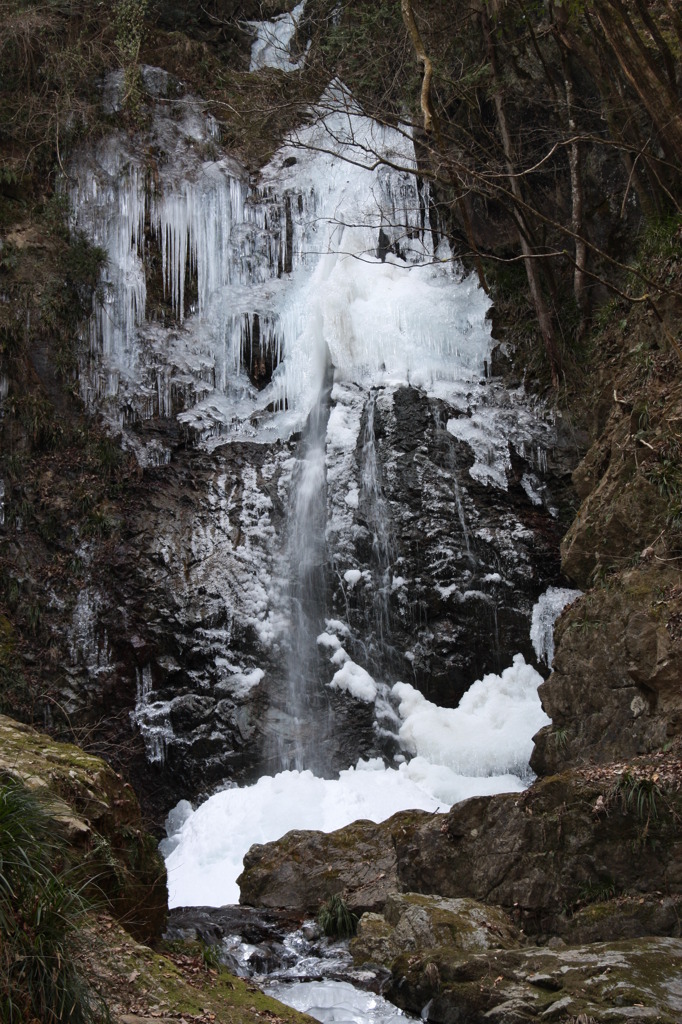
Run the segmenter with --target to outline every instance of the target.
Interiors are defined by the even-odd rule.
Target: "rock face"
[[[652,429],[647,429],[650,424],[646,394],[636,387],[632,400],[621,400],[614,403],[603,431],[574,472],[573,481],[582,504],[561,545],[562,566],[566,574],[584,589],[588,585],[595,570],[619,567],[654,542],[664,522],[667,503],[665,491],[657,486],[656,472],[646,472],[648,452],[663,440],[666,427],[680,412],[679,390],[664,391],[662,397],[656,394],[656,420],[652,411]],[[641,441],[642,436],[650,447],[647,452]]]
[[[594,589],[566,611],[556,626],[555,641],[557,650],[550,678],[540,687],[541,701],[552,722],[536,736],[531,765],[538,774],[547,774],[591,761],[606,762],[658,751],[679,739],[682,729],[682,589],[677,571],[646,564],[639,568],[611,576],[604,587]]]
[[[516,651],[533,660],[528,634],[529,616],[537,596],[559,576],[553,548],[558,534],[555,503],[565,482],[568,453],[557,430],[531,415],[521,400],[494,382],[467,386],[453,399],[437,401],[414,388],[388,388],[365,395],[352,388],[335,388],[335,416],[356,432],[357,441],[344,465],[331,449],[328,474],[335,484],[328,497],[328,549],[334,614],[349,622],[352,642],[368,651],[370,672],[411,681],[431,700],[443,706],[455,706],[471,682],[487,672],[501,672]]]
[[[72,855],[87,873],[87,878],[96,878],[96,895],[99,900],[104,893],[113,912],[124,921],[128,930],[142,942],[159,938],[166,923],[167,905],[166,872],[154,839],[143,829],[138,802],[131,787],[123,782],[107,764],[72,745],[58,743],[30,728],[0,715],[0,772],[21,780],[25,785],[47,797],[49,810],[66,833]]]
[[[271,771],[281,767],[281,751],[296,745],[287,678],[289,633],[288,530],[291,480],[297,458],[297,440],[270,446],[234,441],[209,453],[175,447],[170,466],[145,467],[124,543],[111,548],[105,565],[94,560],[80,593],[64,604],[69,618],[68,687],[60,686],[63,705],[73,718],[99,717],[107,707],[106,735],[158,815],[181,798],[195,797],[227,778],[237,782],[252,782],[264,765]],[[326,445],[327,509],[325,568],[327,613],[347,630],[338,636],[349,656],[380,680],[408,679],[439,704],[454,705],[473,679],[508,666],[518,650],[533,658],[528,633],[531,608],[540,591],[557,580],[557,522],[550,511],[566,480],[568,449],[551,427],[490,382],[461,395],[456,406],[404,386],[367,393],[352,385],[335,386]],[[319,650],[320,699],[332,724],[321,741],[324,763],[338,769],[379,751],[370,707],[325,687],[338,668]],[[481,478],[484,453],[446,428],[453,420],[459,433],[499,430],[503,440],[484,450],[497,461],[497,480]],[[140,425],[140,444],[150,444],[147,430]],[[342,448],[337,441],[340,421],[345,423]],[[130,745],[130,727],[142,737]]]
[[[78,548],[84,571],[79,588],[65,587],[55,572],[44,625],[66,668],[56,690],[66,715],[98,724],[99,738],[119,751],[119,758],[158,816],[180,798],[196,798],[225,780],[242,783],[296,763],[298,715],[291,705],[294,606],[291,536],[295,529],[292,489],[306,452],[305,416],[318,400],[295,390],[310,373],[287,368],[295,355],[309,365],[295,346],[305,333],[290,324],[319,320],[313,295],[295,289],[313,271],[330,179],[298,176],[300,152],[279,154],[257,179],[222,149],[215,123],[175,77],[147,66],[140,72],[150,116],[144,134],[114,132],[73,154],[70,196],[74,226],[108,252],[104,308],[96,307],[79,363],[79,384],[86,407],[101,414],[128,453],[139,480],[108,550],[90,540]],[[489,339],[487,300],[477,287],[452,279],[452,290],[463,289],[447,315],[437,370],[419,368],[419,387],[391,355],[367,378],[367,332],[347,324],[326,368],[331,392],[324,448],[318,629],[311,632],[318,718],[328,724],[317,739],[320,766],[328,773],[384,751],[373,729],[373,709],[328,686],[339,667],[314,642],[333,620],[347,656],[381,683],[406,679],[439,704],[453,707],[474,679],[506,668],[518,651],[532,659],[528,623],[536,597],[558,578],[559,508],[576,452],[560,418],[482,375]],[[369,191],[383,203],[404,198],[414,229],[433,244],[412,183],[386,169]],[[105,82],[104,103],[119,110],[121,75]],[[407,349],[421,352],[415,327]],[[454,345],[450,368],[441,356]],[[404,332],[398,324],[389,349]]]

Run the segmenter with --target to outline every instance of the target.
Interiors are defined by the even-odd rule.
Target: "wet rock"
[[[410,680],[431,700],[453,707],[473,680],[489,672],[500,672],[518,651],[533,660],[528,633],[532,607],[540,592],[560,578],[556,552],[560,532],[551,497],[565,487],[566,444],[541,416],[532,422],[519,413],[508,393],[492,384],[470,386],[452,403],[427,397],[415,388],[382,389],[368,397],[335,387],[337,402],[358,438],[353,458],[329,468],[335,484],[329,496],[329,537],[334,570],[332,600],[337,615],[347,621],[372,670]],[[481,440],[486,455],[450,432],[447,425],[458,419],[472,424],[471,433]],[[481,469],[483,459],[490,459],[489,471]]]
[[[217,944],[224,936],[238,934],[248,943],[256,944],[272,940],[280,942],[288,932],[298,926],[300,919],[290,914],[273,911],[255,910],[249,907],[228,906],[223,908],[204,907],[176,908],[169,911],[166,935],[169,940],[182,937],[184,933],[191,932],[207,944]]]

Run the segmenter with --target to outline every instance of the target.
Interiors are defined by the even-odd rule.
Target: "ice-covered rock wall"
[[[136,524],[145,602],[131,617],[138,633],[125,669],[137,706],[134,718],[153,764],[165,763],[163,790],[186,797],[226,779],[246,780],[279,767],[305,728],[291,695],[291,673],[301,661],[292,642],[296,589],[291,587],[292,565],[306,556],[290,541],[305,450],[304,437],[330,369],[334,380],[318,443],[324,520],[315,557],[320,570],[319,634],[312,636],[319,702],[328,716],[320,741],[330,773],[367,756],[396,753],[400,723],[390,689],[397,679],[415,686],[440,705],[454,706],[473,680],[508,667],[517,652],[533,658],[528,632],[533,602],[557,578],[556,512],[551,479],[561,461],[553,419],[483,375],[491,344],[487,296],[460,269],[442,235],[428,188],[418,177],[411,133],[366,119],[339,82],[332,85],[304,124],[254,180],[221,147],[215,124],[167,75],[147,68],[144,80],[158,98],[149,135],[139,140],[116,133],[74,159],[70,184],[74,226],[107,250],[108,262],[80,373],[81,393],[136,453],[155,492]],[[120,647],[121,619],[103,596],[97,616],[112,623],[108,644]],[[88,660],[77,655],[74,671],[90,672]]]
[[[338,376],[368,385],[398,379],[421,385],[480,373],[490,344],[486,296],[471,282],[452,287],[462,277],[445,243],[433,229],[428,188],[416,178],[414,148],[409,131],[384,127],[362,115],[340,83],[329,89],[309,119],[252,184],[237,163],[219,152],[214,121],[202,116],[199,102],[183,96],[158,105],[150,144],[138,147],[118,133],[73,162],[70,192],[74,225],[108,252],[103,297],[93,316],[90,362],[81,368],[81,389],[88,404],[106,411],[119,427],[155,416],[174,415],[206,445],[235,435],[260,440],[286,437],[302,425],[319,394],[327,349]]]

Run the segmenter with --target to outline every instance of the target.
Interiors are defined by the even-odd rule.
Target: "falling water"
[[[375,418],[377,393],[374,389],[370,394],[366,407],[361,453],[362,504],[365,511],[366,523],[371,535],[371,564],[374,581],[372,607],[378,651],[372,651],[374,667],[379,668],[384,657],[389,654],[390,618],[391,567],[394,555],[390,529],[391,525],[390,512],[383,490],[375,436]]]
[[[325,737],[331,729],[332,719],[328,693],[320,682],[322,676],[317,637],[324,629],[327,587],[326,568],[326,429],[329,416],[333,371],[327,355],[327,366],[319,398],[310,413],[298,449],[290,493],[287,531],[288,591],[290,622],[287,640],[287,683],[285,693],[290,729],[278,738],[279,769],[310,769],[323,774],[329,769],[324,752]]]
[[[227,460],[243,498],[216,502],[217,522],[199,530],[207,557],[182,578],[188,608],[197,583],[201,608],[216,609],[231,627],[214,629],[200,653],[209,666],[185,675],[217,713],[206,727],[216,748],[223,742],[219,713],[228,715],[230,741],[256,747],[264,774],[254,786],[217,792],[185,819],[168,859],[172,903],[228,902],[238,897],[236,880],[244,850],[298,827],[333,829],[359,816],[379,820],[402,807],[440,808],[471,795],[521,789],[534,732],[546,723],[537,698],[538,675],[519,655],[503,674],[475,682],[469,700],[456,709],[435,707],[407,682],[387,685],[408,673],[424,630],[391,634],[389,611],[399,544],[394,538],[400,507],[378,427],[390,389],[411,387],[447,410],[446,431],[470,452],[469,476],[476,486],[507,492],[512,430],[531,445],[530,412],[493,410],[477,383],[490,349],[489,298],[458,267],[446,241],[434,239],[424,217],[429,189],[416,184],[417,159],[409,130],[379,124],[366,117],[340,82],[332,82],[314,111],[253,181],[230,156],[215,156],[215,129],[199,101],[183,100],[182,117],[163,99],[153,117],[154,144],[169,157],[160,163],[158,182],[149,182],[147,150],[132,139],[115,135],[79,155],[72,168],[73,226],[108,252],[103,307],[95,309],[80,378],[83,397],[93,410],[101,411],[145,466],[167,463],[169,451],[139,429],[154,417],[173,417],[190,438],[209,452],[229,440],[241,455]],[[441,551],[420,520],[431,562],[399,586],[454,616],[460,577],[482,544],[494,549],[528,535],[511,510],[498,532],[476,527],[466,488],[448,482],[443,506],[451,511],[456,543],[445,533]],[[181,735],[153,682],[168,683],[169,673],[159,661],[140,674],[135,718],[153,759],[165,751],[205,750],[188,729]],[[325,620],[329,560],[353,593],[344,620]],[[151,245],[160,252],[163,317],[153,318],[144,265]],[[289,474],[292,438],[299,430],[282,549],[277,544],[277,489]],[[390,739],[400,731],[396,761],[367,757],[378,749],[372,723]],[[283,19],[271,39],[292,64]],[[405,646],[399,676],[390,669],[393,644]],[[265,454],[241,462],[244,445],[268,446]],[[462,596],[480,603],[489,593],[476,590]],[[331,399],[332,365],[340,388]],[[196,302],[182,292],[189,279]],[[172,587],[175,569],[163,559]],[[287,585],[278,587],[282,561]]]

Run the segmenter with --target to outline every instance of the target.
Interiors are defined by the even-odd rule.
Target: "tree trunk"
[[[667,87],[663,87],[658,76],[651,69],[649,62],[639,56],[627,39],[617,18],[607,11],[605,6],[601,5],[596,8],[597,18],[626,78],[642,102],[658,132],[660,144],[671,163],[682,163],[682,119],[679,102],[671,98]]]
[[[583,237],[583,213],[582,156],[580,144],[575,137],[578,132],[575,117],[574,84],[569,55],[561,48],[567,115],[567,123],[570,140],[568,154],[571,188],[571,228],[575,235],[574,295],[581,319],[580,331],[583,331],[588,313],[586,282],[587,247]]]
[[[420,102],[423,118],[423,128],[427,135],[431,135],[434,129],[435,121],[431,98],[432,64],[425,50],[418,27],[415,20],[411,0],[401,0],[401,8],[403,20],[411,39],[416,55],[423,68],[423,72]]]

